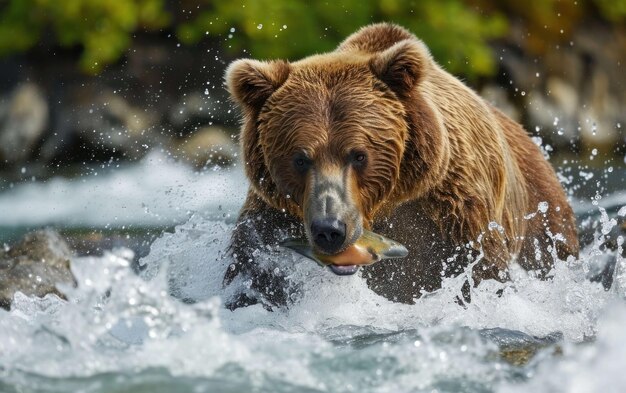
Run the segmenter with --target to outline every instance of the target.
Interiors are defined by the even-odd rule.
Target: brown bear
[[[237,276],[243,276],[251,290],[234,298],[227,307],[234,308],[260,302],[267,306],[287,304],[288,298],[284,276],[257,263],[258,250],[275,245],[288,236],[305,236],[316,252],[333,255],[355,243],[365,227],[404,244],[409,249],[409,257],[392,263],[381,262],[362,269],[371,290],[391,300],[412,304],[422,293],[439,289],[444,277],[456,275],[471,267],[473,285],[483,279],[507,280],[507,266],[513,261],[543,277],[552,268],[554,261],[578,255],[578,243],[573,213],[551,166],[521,126],[488,103],[434,61],[424,43],[400,26],[385,23],[370,25],[351,35],[333,52],[311,56],[296,62],[237,60],[228,67],[225,83],[244,115],[241,136],[243,160],[250,187],[232,239],[233,262],[223,278],[226,286]]]

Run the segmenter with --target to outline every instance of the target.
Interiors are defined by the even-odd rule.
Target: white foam
[[[197,174],[157,155],[123,172],[85,181],[57,179],[43,185],[21,185],[10,195],[0,195],[0,208],[14,204],[0,223],[36,223],[72,220],[88,225],[107,225],[113,213],[118,215],[117,223],[157,222],[182,220],[192,211],[209,211],[214,219],[199,213],[153,242],[149,255],[141,260],[148,282],[131,272],[129,250],[114,250],[101,257],[75,258],[71,265],[79,287],[62,289],[69,301],[50,295],[40,300],[17,294],[11,312],[0,311],[0,368],[4,379],[18,378],[21,372],[59,378],[163,368],[174,375],[247,379],[251,389],[285,382],[306,390],[395,392],[429,390],[441,380],[461,380],[481,386],[499,385],[504,392],[514,390],[519,382],[505,382],[507,366],[490,355],[496,347],[478,338],[477,329],[488,328],[512,329],[539,336],[561,331],[565,338],[565,360],[547,355],[539,358],[539,371],[518,391],[608,391],[623,384],[624,352],[626,261],[601,247],[603,233],[608,233],[617,223],[602,210],[594,243],[583,251],[579,260],[557,263],[552,280],[539,281],[518,268],[513,270],[511,283],[484,282],[472,290],[472,302],[462,308],[457,302],[465,276],[445,280],[442,290],[424,296],[413,305],[393,303],[373,293],[359,274],[342,278],[287,250],[268,255],[265,263],[284,272],[299,289],[296,302],[288,308],[269,312],[259,305],[229,311],[222,307],[223,299],[233,288],[222,288],[222,277],[231,260],[226,254],[232,228],[223,215],[241,205],[246,185],[241,173],[220,171]],[[593,265],[618,257],[615,288],[609,292],[586,278]],[[169,296],[170,290],[179,298],[199,301],[187,305]],[[125,217],[115,200],[124,200],[129,212]],[[361,347],[335,343],[367,340]],[[18,201],[23,197],[32,201],[32,211]],[[143,202],[151,213],[135,211]],[[590,337],[597,337],[597,343],[579,344]],[[73,204],[64,213],[54,209]]]
[[[495,327],[513,329],[540,336],[557,331],[563,332],[567,343],[578,343],[597,334],[597,321],[619,297],[616,292],[605,292],[600,285],[586,280],[584,263],[559,264],[552,280],[542,281],[529,277],[520,270],[514,270],[512,282],[503,284],[486,281],[473,290],[471,303],[464,309],[455,302],[465,278],[461,277],[445,280],[443,289],[423,297],[414,306],[394,303],[374,294],[359,275],[340,277],[293,253],[273,254],[267,262],[277,264],[300,289],[299,300],[289,308],[268,312],[259,305],[228,311],[222,307],[222,276],[231,260],[221,257],[227,248],[232,225],[198,216],[155,241],[148,256],[142,260],[151,281],[145,281],[130,271],[128,251],[120,250],[98,257],[76,258],[71,265],[79,287],[62,289],[68,298],[67,302],[52,296],[41,299],[32,299],[19,294],[10,313],[0,311],[0,365],[9,379],[22,372],[58,378],[164,367],[173,375],[219,377],[232,367],[249,377],[251,386],[270,386],[274,383],[287,383],[305,389],[388,392],[421,390],[435,385],[437,381],[461,379],[482,386],[502,385],[508,365],[489,359],[496,347],[479,339],[475,329]],[[360,348],[333,345],[333,340],[347,341],[394,332],[406,335],[396,340],[381,339]],[[606,333],[600,329],[597,359],[607,345],[623,339],[623,333],[614,328]],[[574,351],[572,370],[555,369],[565,378],[590,364]],[[200,299],[198,303],[186,305],[168,295],[172,288],[180,298]],[[617,350],[608,353],[613,362],[624,365]],[[613,376],[614,368],[604,372],[598,367],[595,372]],[[548,358],[545,362],[557,364],[559,358]],[[585,251],[583,258],[593,253]]]
[[[437,324],[447,326],[466,326],[478,329],[496,327],[519,330],[535,335],[545,335],[559,330],[569,339],[577,341],[594,334],[595,320],[611,295],[604,291],[600,284],[589,282],[585,274],[589,267],[578,261],[558,263],[552,280],[543,281],[529,277],[520,269],[515,270],[512,282],[504,284],[486,281],[472,291],[473,301],[464,308],[459,306],[456,301],[466,277],[446,280],[441,290],[423,297],[413,306],[391,302],[373,293],[359,275],[340,277],[285,249],[281,254],[268,256],[266,262],[283,271],[291,281],[300,285],[300,299],[286,312],[267,313],[263,321],[254,316],[254,327],[260,324],[290,326],[294,330],[314,331],[339,325],[359,325],[387,329],[406,329]],[[201,217],[194,217],[186,224],[178,227],[174,234],[166,234],[152,245],[151,254],[142,261],[153,269],[164,263],[168,263],[169,281],[175,287],[179,298],[204,299],[222,293],[221,280],[229,260],[222,259],[228,244],[230,227],[222,223],[203,221]],[[597,244],[582,253],[584,259],[592,260],[596,253]],[[248,311],[244,309],[234,312],[239,323]],[[495,293],[500,289],[504,290],[501,296]]]
[[[597,340],[591,344],[577,344],[567,343],[564,347],[562,357],[549,359],[555,355],[544,354],[548,359],[542,363],[533,378],[520,386],[508,383],[500,387],[501,392],[534,392],[609,393],[623,393],[626,386],[626,374],[624,370],[626,363],[624,355],[626,351],[626,335],[623,330],[626,325],[626,305],[622,302],[615,302],[610,305],[610,312],[605,313],[599,321]]]
[[[96,176],[68,179],[57,177],[44,182],[22,183],[6,192],[0,194],[0,226],[36,226],[57,224],[67,226],[119,227],[125,225],[172,225],[184,222],[196,211],[207,211],[221,215],[235,215],[246,196],[247,182],[238,165],[232,169],[213,168],[202,172],[195,172],[186,165],[173,161],[160,152],[152,152],[136,164]]]

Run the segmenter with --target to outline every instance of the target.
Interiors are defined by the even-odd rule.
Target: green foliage
[[[343,39],[363,25],[381,21],[390,21],[405,26],[426,42],[436,59],[450,71],[470,78],[494,72],[494,57],[487,43],[508,33],[507,19],[512,17],[523,20],[529,32],[525,46],[539,54],[573,30],[586,14],[594,12],[613,24],[623,24],[626,17],[626,0],[530,0],[526,3],[515,0],[356,0],[329,1],[315,0],[27,0],[0,0],[0,56],[27,51],[42,43],[81,48],[80,67],[87,73],[98,73],[105,66],[118,60],[131,44],[133,35],[138,31],[147,31],[165,28],[175,31],[181,42],[192,45],[207,37],[218,38],[226,50],[237,55],[245,50],[250,57],[297,59],[312,53],[331,50]]]
[[[263,0],[240,2],[229,0],[206,0],[204,9],[190,22],[182,24],[178,29],[179,38],[186,43],[196,42],[207,34],[229,37],[226,41],[227,48],[235,52],[247,49],[252,57],[297,59],[312,53],[330,50],[349,34],[366,24],[382,21],[396,22],[408,28],[425,41],[437,59],[453,72],[459,72],[470,76],[487,74],[493,71],[494,62],[486,40],[504,35],[508,29],[503,16],[497,13],[482,15],[472,9],[463,0],[423,0],[419,1],[387,0],[301,1],[293,0],[289,1]]]
[[[593,0],[596,6],[599,10],[603,17],[613,22],[618,23],[624,23],[626,20],[626,0]]]
[[[164,8],[163,0],[9,0],[0,14],[0,55],[23,51],[31,48],[42,40],[48,39],[47,34],[53,33],[55,41],[62,46],[69,47],[80,45],[83,49],[79,64],[85,72],[94,73],[101,71],[104,66],[118,59],[123,52],[130,44],[131,34],[140,28],[157,28],[167,25],[169,17]]]

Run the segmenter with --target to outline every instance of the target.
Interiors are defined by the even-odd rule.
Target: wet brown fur
[[[227,82],[230,92],[243,109],[244,118],[241,139],[246,171],[252,185],[241,220],[258,215],[258,206],[284,212],[297,220],[302,220],[309,190],[307,178],[293,169],[293,155],[302,150],[316,163],[316,170],[333,170],[344,167],[346,154],[357,149],[368,151],[368,161],[363,173],[350,169],[350,186],[367,227],[378,225],[382,232],[397,240],[407,240],[410,251],[419,258],[422,239],[411,236],[414,231],[431,226],[446,251],[471,241],[472,249],[484,251],[484,258],[474,271],[476,279],[490,278],[503,279],[508,263],[516,257],[525,268],[546,271],[552,266],[551,252],[562,259],[578,253],[578,244],[572,211],[552,169],[524,130],[435,63],[423,43],[403,28],[388,24],[378,24],[365,27],[345,40],[335,52],[312,56],[296,62],[243,60],[235,61],[227,70]],[[388,297],[409,302],[420,294],[418,289],[400,288],[378,291]],[[549,212],[525,219],[526,215],[536,212],[538,202],[549,202]],[[408,271],[420,264],[410,256],[404,263]],[[432,280],[439,282],[442,269],[433,269]],[[564,238],[557,242],[546,234],[546,229]],[[397,222],[393,229],[385,228],[387,222]],[[393,295],[394,291],[406,291],[409,295]],[[437,283],[420,287],[436,288]],[[539,258],[535,241],[539,243]]]

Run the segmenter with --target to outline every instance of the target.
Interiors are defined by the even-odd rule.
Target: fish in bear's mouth
[[[376,233],[364,229],[361,237],[353,244],[344,250],[337,254],[331,255],[324,255],[315,252],[306,239],[294,239],[292,238],[284,240],[281,245],[291,249],[313,260],[323,267],[328,266],[332,272],[338,275],[351,275],[357,272],[360,266],[365,265],[370,265],[383,259],[394,258],[405,258],[408,254],[408,250],[401,244]]]

